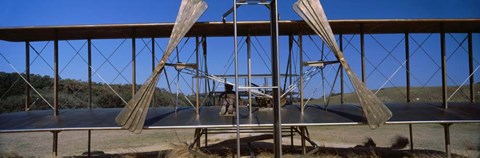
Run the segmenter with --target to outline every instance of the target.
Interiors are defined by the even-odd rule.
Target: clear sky
[[[15,1],[5,0],[0,2],[0,27],[91,24],[174,22],[181,0],[139,0],[135,1],[119,0],[48,0],[21,0]],[[480,0],[399,0],[395,1],[375,0],[322,0],[328,19],[413,19],[436,18],[480,18]],[[404,60],[403,35],[366,35],[367,71],[370,75],[367,84],[371,89],[379,88],[401,64]],[[425,51],[419,49],[412,60],[412,74],[415,78],[412,82],[413,86],[429,85],[427,86],[441,85],[440,72],[435,72],[438,68],[435,63],[439,64],[439,34],[430,35],[412,35],[411,52],[417,49],[417,44],[429,37],[422,47]],[[99,68],[104,60],[99,51],[94,51],[94,67],[99,69],[99,73],[110,83],[129,83],[131,70],[129,66],[131,46],[131,40],[94,40],[95,46],[106,56],[113,52],[118,45],[124,41],[117,52],[110,58],[113,64],[126,78],[118,77],[115,68],[107,63]],[[466,47],[466,42],[457,50],[458,45],[455,40],[461,41],[465,38],[465,34],[447,35],[447,52],[453,56],[448,60],[449,80],[449,85],[460,85],[468,75],[466,67],[467,56],[462,47]],[[209,70],[215,74],[222,74],[229,65],[225,62],[231,54],[233,45],[232,38],[208,38]],[[64,41],[60,43],[60,67],[66,69],[59,75],[63,78],[70,78],[86,80],[86,64],[75,53],[68,43]],[[0,41],[0,53],[5,54],[19,71],[24,71],[25,60],[24,43],[16,43]],[[232,2],[223,0],[206,0],[209,6],[206,12],[198,21],[220,21],[223,13],[231,7]],[[150,54],[147,48],[143,49],[143,43],[142,39],[137,39],[138,62],[137,66],[138,76],[137,83],[142,83],[148,77],[150,70]],[[37,58],[33,65],[31,73],[49,75],[53,73],[48,65],[53,65],[53,43],[49,43],[45,48],[41,58]],[[269,20],[268,11],[264,6],[241,6],[238,10],[239,20]],[[346,35],[345,40],[353,39],[351,45],[345,46],[345,53],[354,70],[359,73],[359,54],[354,50],[359,48],[358,36]],[[294,0],[283,0],[278,3],[281,20],[300,20],[299,16],[294,13],[292,7]],[[269,72],[259,57],[262,53],[260,45],[256,45],[260,52],[252,54],[254,59],[254,73],[265,73]],[[318,51],[311,40],[305,37],[305,52],[311,58],[305,60],[319,60]],[[281,61],[281,71],[284,72],[287,58],[287,38],[283,37],[280,40]],[[402,67],[399,73],[392,77],[392,81],[384,87],[399,86],[404,86],[404,70]],[[186,62],[193,51],[194,45],[194,40],[190,40],[180,54],[182,62]],[[321,96],[320,89],[313,93],[319,86],[320,81],[318,75],[307,88],[306,92],[316,97]],[[4,60],[0,58],[0,71],[13,72]],[[269,40],[264,37],[258,37],[259,41],[268,53],[269,47]],[[479,50],[479,34],[474,34],[474,51]],[[334,71],[327,67],[326,72],[329,82],[333,81]],[[36,42],[32,44],[39,52],[47,42]],[[85,41],[69,41],[77,49],[81,48]],[[375,40],[379,41],[388,50],[392,49],[393,56],[388,56],[385,50]],[[159,46],[165,49],[167,39],[158,39]],[[240,61],[245,61],[245,48],[240,53]],[[190,93],[189,87],[184,84],[181,88],[185,93]],[[86,48],[84,47],[79,53],[86,59]],[[246,73],[245,63],[241,62],[241,73]],[[169,74],[172,79],[175,74],[174,70],[169,70]],[[183,75],[187,81],[191,83],[191,76]],[[480,58],[477,52],[475,58],[477,66]],[[480,74],[476,73],[475,80],[480,81]],[[317,44],[321,43],[318,37],[313,37]],[[382,62],[377,72],[374,66]],[[233,66],[227,72],[233,75]],[[166,88],[166,83],[160,82],[160,86]],[[96,75],[93,80],[102,82]],[[352,87],[347,84],[346,90],[350,91]],[[394,46],[400,43],[398,47],[394,49]],[[71,58],[72,62],[66,66]],[[399,64],[395,59],[401,60]],[[156,56],[161,56],[160,51]],[[33,54],[32,60],[37,55]],[[150,39],[144,39],[148,43]],[[330,60],[334,57],[329,55]],[[381,62],[385,56],[386,60]],[[435,61],[430,60],[431,56]]]

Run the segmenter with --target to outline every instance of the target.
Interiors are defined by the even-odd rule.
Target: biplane
[[[473,63],[472,34],[480,33],[480,19],[393,19],[371,20],[328,20],[322,6],[318,0],[299,0],[291,7],[303,20],[279,20],[278,15],[277,0],[235,0],[233,7],[224,14],[221,22],[196,22],[209,7],[204,0],[182,0],[175,23],[124,24],[20,27],[10,28],[0,28],[0,39],[12,42],[26,42],[28,59],[30,42],[45,41],[54,41],[55,76],[54,81],[55,93],[52,107],[53,113],[49,110],[38,110],[0,114],[0,133],[21,132],[34,132],[51,131],[57,141],[58,132],[76,130],[120,130],[125,129],[135,133],[141,133],[143,129],[178,129],[187,128],[196,129],[194,144],[200,146],[200,138],[210,131],[218,129],[234,129],[237,134],[237,150],[240,155],[240,131],[248,129],[267,129],[273,131],[276,157],[281,156],[281,138],[286,129],[295,130],[301,136],[304,153],[306,140],[316,147],[315,141],[309,139],[307,126],[357,125],[367,125],[373,130],[385,124],[403,124],[432,123],[444,125],[447,136],[449,125],[456,123],[480,123],[480,106],[474,99],[476,95],[473,86],[475,69]],[[448,101],[445,62],[442,62],[442,90],[443,103],[411,103],[409,95],[404,103],[383,103],[365,84],[363,34],[405,34],[406,59],[402,66],[406,64],[406,80],[409,81],[409,33],[438,33],[441,37],[441,58],[445,61],[445,33],[466,33],[468,41],[469,64],[470,98],[469,102],[457,103]],[[135,80],[132,88],[133,98],[125,101],[125,108],[91,109],[61,109],[62,105],[58,104],[58,41],[71,40],[88,40],[89,54],[91,53],[91,40],[100,39],[117,39],[120,38],[132,38],[132,50],[135,55],[135,38],[151,38],[153,46],[155,38],[169,38],[166,49],[150,75],[137,91]],[[200,104],[198,87],[196,88],[194,106],[188,108],[150,107],[155,89],[162,73],[165,73],[165,67],[172,67],[195,76],[197,86],[200,78],[221,84],[233,86],[235,90],[234,117],[227,117],[220,115],[222,107],[217,106],[204,106]],[[303,94],[304,83],[328,66],[337,66],[342,86],[345,73],[353,86],[353,92],[358,100],[357,104],[344,103],[342,99],[341,105],[307,106]],[[295,43],[301,51],[303,34],[318,36],[322,42],[335,56],[334,60],[323,59],[312,61],[300,61],[300,74],[280,74],[279,62],[292,62],[279,60],[279,37],[288,36],[290,49]],[[215,75],[215,73],[200,70],[198,62],[199,45],[206,47],[206,37],[234,37],[234,51],[235,71],[234,75]],[[250,36],[269,36],[271,40],[271,74],[252,74],[249,62],[248,75],[239,75],[238,70],[238,36],[244,36],[250,48]],[[360,79],[344,55],[341,35],[360,34],[362,61],[362,74]],[[169,58],[174,53],[180,42],[184,37],[196,37],[197,63],[170,63]],[[237,8],[244,5],[265,5],[270,12],[270,21],[237,21]],[[251,78],[257,76],[271,78],[271,85],[259,85],[251,82]],[[287,100],[296,90],[300,96],[299,102],[292,105],[285,105],[292,102]],[[299,76],[288,85],[281,87],[281,77],[286,77]],[[27,85],[26,94],[33,90],[38,93],[27,78],[17,71]],[[241,93],[248,99],[247,106],[240,106]],[[92,74],[91,60],[88,60],[90,83]],[[239,77],[248,81],[245,86],[240,86]],[[450,153],[449,144],[449,135],[446,139],[447,153]],[[54,142],[54,156],[57,151],[57,142]],[[233,21],[225,20],[232,13]],[[340,36],[340,43],[337,42],[335,33]],[[11,60],[2,55],[7,64]],[[406,90],[408,95],[410,86],[407,82]],[[227,81],[226,77],[231,77],[234,81]],[[257,98],[256,104],[252,100],[253,96]],[[310,67],[304,72],[303,67]],[[27,71],[26,76],[31,73]]]

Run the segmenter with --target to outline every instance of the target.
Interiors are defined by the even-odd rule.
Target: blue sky
[[[35,26],[55,25],[141,23],[174,22],[180,2],[179,0],[139,0],[134,2],[125,0],[110,0],[100,1],[92,0],[72,1],[52,0],[48,1],[40,0],[22,0],[18,1],[0,1],[0,27]],[[329,19],[411,19],[434,18],[480,18],[480,1],[474,0],[424,0],[420,1],[416,0],[381,1],[373,0],[323,0],[322,3]],[[372,89],[379,88],[385,81],[403,62],[403,35],[366,35],[367,71],[369,75],[367,85]],[[425,53],[420,48],[412,58],[412,74],[416,78],[412,80],[412,85],[417,86],[425,85],[434,86],[441,85],[440,72],[434,73],[437,69],[435,62],[439,64],[439,35],[412,34],[411,53],[417,48],[416,42],[420,43],[428,37],[424,45]],[[94,44],[107,57],[120,43],[124,42],[110,60],[115,61],[114,65],[119,71],[123,70],[124,79],[116,76],[116,70],[107,63],[99,69],[104,60],[102,56],[94,49],[94,68],[98,68],[101,75],[110,83],[129,83],[131,69],[129,65],[131,47],[130,40],[116,39],[118,40],[95,40]],[[449,77],[449,85],[460,85],[468,75],[466,67],[467,57],[462,48],[458,49],[455,40],[461,41],[465,38],[465,34],[447,35],[447,54],[453,54],[448,63]],[[208,38],[208,51],[209,71],[218,74],[223,73],[228,65],[226,61],[232,52],[233,43],[232,38]],[[66,41],[60,41],[60,67],[66,69],[59,75],[63,78],[72,78],[86,81],[86,65],[75,53]],[[0,53],[4,54],[19,71],[24,71],[24,43],[16,43],[0,41]],[[137,39],[138,62],[137,67],[137,83],[142,83],[148,77],[150,70],[150,56],[147,48],[143,49],[143,43],[142,39]],[[207,0],[209,7],[199,21],[220,21],[223,13],[231,7],[232,2],[223,0]],[[45,48],[42,58],[38,58],[33,65],[31,73],[46,75],[53,75],[48,65],[53,65],[53,43],[49,43]],[[239,20],[269,20],[268,11],[264,6],[241,6],[238,11]],[[354,70],[359,73],[359,56],[354,47],[359,48],[358,35],[345,35],[344,40],[352,39],[354,43],[345,47],[345,53]],[[301,19],[292,11],[293,0],[285,0],[279,2],[279,12],[282,20],[296,20]],[[318,50],[308,38],[304,37],[306,54],[312,58],[307,60],[319,60]],[[252,53],[254,64],[254,73],[265,73],[269,72],[259,57],[262,51],[258,53]],[[316,76],[306,90],[307,94],[317,97],[322,95],[319,85],[320,79]],[[281,37],[280,42],[282,74],[285,70],[287,51],[287,37]],[[402,67],[397,75],[392,77],[392,81],[384,87],[399,86],[404,86],[404,70]],[[193,53],[194,44],[191,38],[180,54],[183,63]],[[269,55],[269,39],[264,37],[257,37]],[[2,59],[0,63],[0,71],[12,72],[13,70]],[[388,56],[386,52],[376,40],[390,50],[400,43],[398,47],[392,51],[393,56]],[[328,82],[333,82],[334,70],[326,69]],[[78,50],[86,41],[69,41]],[[39,51],[47,42],[36,42],[31,44]],[[159,46],[165,49],[167,39],[158,39]],[[245,61],[245,47],[240,53],[240,62]],[[86,46],[78,53],[86,59]],[[240,73],[246,73],[245,64],[240,63]],[[184,84],[180,88],[186,93],[190,92],[189,87]],[[475,42],[474,51],[480,50],[480,46]],[[474,41],[480,40],[479,34],[474,34]],[[321,43],[318,37],[312,37],[317,44]],[[176,72],[169,70],[169,74],[172,79]],[[166,83],[160,81],[159,86],[166,88]],[[183,75],[189,83],[192,76]],[[480,55],[475,55],[477,67]],[[377,72],[374,66],[382,62]],[[233,74],[233,66],[226,72]],[[99,77],[95,76],[94,81],[101,82]],[[475,79],[479,80],[480,76],[477,71]],[[347,81],[347,91],[352,90]],[[254,81],[263,83],[263,79]],[[430,56],[436,61],[430,61]],[[395,58],[401,60],[398,64]],[[71,58],[71,64],[66,65]],[[466,41],[462,46],[466,48]],[[36,56],[32,53],[32,60]],[[382,63],[384,57],[388,58]],[[329,58],[334,58],[330,53]],[[148,43],[150,39],[144,39]],[[260,45],[256,45],[260,51]],[[157,57],[162,55],[158,52]]]

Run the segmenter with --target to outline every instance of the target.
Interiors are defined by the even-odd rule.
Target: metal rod
[[[58,40],[55,40],[54,43],[54,116],[57,116],[58,114],[58,93],[59,81],[58,60]]]
[[[447,124],[442,124],[444,128],[445,144],[445,150],[448,158],[452,157],[451,156],[451,148],[450,137],[450,133],[449,128],[451,124],[445,123]]]
[[[414,149],[413,146],[413,133],[412,124],[409,124],[409,130],[410,144],[410,150],[412,153]]]
[[[30,43],[31,42],[27,41],[25,43],[25,51],[26,55],[25,62],[25,76],[26,82],[31,82],[30,81]],[[28,110],[30,103],[30,88],[28,84],[26,83],[25,84],[25,111],[29,111]]]
[[[88,74],[88,79],[89,97],[88,101],[89,103],[88,108],[91,108],[92,106],[93,101],[92,84],[92,62],[91,39],[87,39],[87,47],[88,51],[87,54]]]
[[[235,70],[235,114],[236,134],[237,156],[238,158],[241,156],[240,143],[240,131],[239,120],[240,122],[239,115],[239,104],[238,79],[238,52],[237,25],[237,13],[236,0],[233,0],[233,9],[234,33],[234,50]]]
[[[199,112],[199,80],[198,75],[199,77],[199,44],[200,46],[199,37],[197,34],[195,37],[196,44],[195,48],[196,58],[196,66],[195,77],[196,75],[195,84],[195,101],[196,113],[198,116]]]
[[[445,25],[441,24],[441,34],[440,32],[441,40],[441,62],[442,86],[442,99],[443,107],[446,109],[448,109],[447,96],[447,81],[446,77],[447,73],[446,58],[446,52],[445,39],[445,35],[444,26]]]
[[[278,28],[278,9],[277,0],[271,0],[270,5],[270,9],[271,31],[271,43],[272,50],[271,48],[272,58],[272,87],[278,87],[273,89],[273,102],[274,122],[273,127],[274,125],[274,152],[275,158],[279,158],[282,157],[282,133],[281,135],[282,130],[281,126],[280,95],[280,88],[278,88],[280,85],[280,77],[279,58],[278,37],[279,33]]]
[[[475,93],[474,78],[474,72],[473,55],[473,49],[472,32],[468,33],[468,43],[469,65],[469,74],[471,74],[470,79],[469,77],[470,85],[469,87],[470,91],[470,102],[473,103],[475,102],[475,96],[474,91]]]
[[[405,33],[405,58],[406,64],[405,62],[406,72],[406,95],[407,103],[411,102],[410,91],[410,86],[411,88],[410,81],[410,56],[409,39],[409,32]]]
[[[252,78],[251,71],[251,40],[250,33],[248,33],[247,36],[246,40],[247,46],[247,79],[247,86],[251,86],[251,76]],[[248,89],[248,95],[249,113],[250,115],[248,116],[251,116],[252,108],[252,96],[251,89]]]
[[[342,67],[340,63],[340,89],[341,93],[340,96],[340,100],[341,104],[344,104],[344,74],[343,65]],[[344,52],[343,51],[343,35],[341,34],[339,34],[340,51]]]
[[[131,58],[132,62],[131,62],[132,64],[132,98],[133,98],[136,92],[136,40],[135,36],[133,37],[132,38],[132,60]],[[133,33],[135,31],[134,29]]]
[[[362,71],[361,69],[362,77],[362,81],[365,85],[366,83],[366,70],[365,59],[365,55],[364,38],[364,28],[362,23],[360,26],[361,31],[360,38],[361,55],[361,65]]]
[[[302,114],[304,111],[304,92],[303,88],[304,84],[303,74],[303,42],[302,33],[301,30],[298,36],[299,50],[299,59],[300,63],[299,67],[300,71],[299,73],[300,77],[299,89],[300,97],[300,104]]]

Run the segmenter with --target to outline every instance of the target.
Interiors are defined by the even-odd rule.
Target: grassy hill
[[[410,96],[411,102],[442,102],[442,86],[436,87],[411,87],[410,92]],[[384,102],[406,102],[406,91],[405,87],[399,87],[395,88],[389,87],[391,88],[383,88],[377,93],[377,97]],[[450,102],[469,102],[469,86],[467,85],[460,88],[456,94],[448,101]],[[358,103],[358,100],[354,93],[345,93],[344,96],[344,103]],[[331,104],[340,104],[340,94],[336,93],[331,96],[330,101]],[[475,94],[475,98],[478,102],[480,99],[480,83],[476,83],[474,86]],[[458,87],[450,86],[447,89],[447,98],[456,91]],[[319,98],[313,99],[308,104],[323,104],[323,97]],[[372,90],[374,93],[378,90]]]
[[[18,111],[24,111],[25,105],[25,97],[24,92],[25,88],[25,84],[21,78],[15,73],[10,73],[0,72],[0,113]],[[61,79],[59,82],[59,104],[61,109],[80,108],[86,108],[88,105],[88,83],[84,81],[68,79]],[[93,108],[125,107],[123,101],[117,96],[112,91],[108,86],[102,83],[97,83],[92,83],[93,101]],[[411,102],[442,102],[442,91],[441,87],[411,87]],[[37,75],[32,74],[30,77],[31,83],[38,91],[51,104],[53,104],[53,77]],[[396,88],[384,88],[379,91],[377,95],[383,102],[406,102],[406,91],[404,87]],[[154,99],[154,107],[163,106],[171,106],[175,104],[175,94],[171,93],[165,89],[156,87]],[[131,84],[111,84],[110,86],[123,98],[127,101],[131,99]],[[469,89],[468,85],[461,88],[450,100],[450,102],[469,102]],[[30,109],[50,109],[48,105],[31,89],[31,104]],[[357,103],[358,101],[354,93],[347,93],[343,95],[345,103]],[[340,104],[340,96],[338,93],[331,96],[330,100],[330,104]],[[480,100],[480,83],[475,84],[475,97],[477,101]],[[184,94],[180,94],[179,99],[179,105],[189,105]],[[323,98],[317,98],[310,100],[309,104],[323,104]],[[448,87],[448,92],[449,96],[459,87]],[[192,95],[187,97],[195,104],[195,100]],[[136,87],[140,88],[141,84]],[[201,102],[204,99],[200,98]]]
[[[4,112],[23,111],[25,108],[25,96],[24,92],[25,88],[25,82],[15,73],[10,73],[0,72],[0,113]],[[68,79],[61,79],[59,82],[59,104],[61,109],[78,108],[86,108],[88,105],[88,83],[84,81]],[[124,107],[124,103],[106,84],[93,82],[92,84],[93,102],[93,107],[109,108],[112,107]],[[41,93],[44,98],[53,105],[53,78],[46,76],[32,74],[30,77],[31,83],[39,93]],[[156,88],[156,92],[154,98],[154,106],[165,106],[174,105],[175,98],[175,94],[169,93],[166,89],[160,88]],[[110,86],[123,98],[127,101],[131,98],[131,84],[111,84]],[[50,107],[33,90],[30,91],[31,97],[31,109],[49,109]],[[180,94],[179,105],[188,105],[184,95]],[[136,88],[140,88],[139,84]]]

